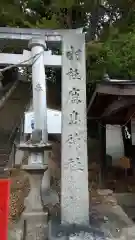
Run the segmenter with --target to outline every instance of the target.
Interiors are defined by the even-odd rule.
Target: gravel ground
[[[11,180],[10,197],[9,215],[9,224],[11,224],[17,221],[19,218],[24,209],[24,198],[28,195],[30,188],[29,180],[28,175],[25,171],[17,170],[19,169],[13,169],[11,173]]]

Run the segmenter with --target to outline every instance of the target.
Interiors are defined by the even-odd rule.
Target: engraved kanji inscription
[[[39,92],[40,91],[42,91],[42,88],[40,83],[37,83],[35,89],[35,90]]]
[[[75,104],[74,103],[78,104],[82,102],[80,98],[80,89],[78,89],[74,87],[73,86],[72,90],[69,91],[69,94],[71,102],[71,103]]]
[[[66,75],[68,75],[70,80],[81,80],[81,76],[78,69],[76,68],[77,69],[70,68],[67,74],[66,72]]]
[[[77,111],[73,110],[72,113],[69,114],[69,123],[70,125],[75,124],[81,123],[80,122],[80,115]]]
[[[76,51],[72,45],[70,46],[70,50],[66,52],[66,55],[69,60],[74,60],[74,59],[78,61],[79,61],[81,57],[81,52],[83,52],[79,49],[77,50]]]
[[[70,134],[68,135],[68,139],[67,140],[69,147],[72,147],[72,145],[77,144],[78,144],[78,143],[81,139],[80,135],[78,134],[80,133],[74,132],[76,133]]]
[[[77,158],[69,158],[65,166],[65,167],[69,168],[74,171],[75,169],[75,171],[78,170],[83,170],[84,169],[81,161],[80,157],[75,157]]]

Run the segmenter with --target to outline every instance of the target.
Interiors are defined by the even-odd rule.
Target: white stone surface
[[[118,125],[106,125],[106,153],[111,156],[112,156],[112,163],[114,166],[119,164],[119,160],[123,155],[124,157],[124,148],[122,136],[121,127]]]
[[[36,165],[34,164],[38,165],[36,164],[42,165],[43,164],[44,154],[42,153],[31,153],[29,156],[28,161],[28,165]]]
[[[26,50],[22,53],[24,54],[18,54],[4,53],[0,53],[0,65],[10,65],[12,64],[22,66],[27,66],[32,65],[31,52]],[[51,56],[50,51],[48,51],[43,53],[44,59],[43,57],[44,65],[47,66],[53,66],[60,67],[61,65],[61,56],[56,55],[52,55]]]
[[[16,165],[20,165],[22,162],[22,160],[24,156],[24,152],[20,150],[17,149],[15,155],[15,163]]]
[[[86,87],[85,58],[85,36],[80,34],[66,34],[63,36],[62,59],[62,107],[62,156],[61,163],[62,169],[61,171],[62,175],[61,177],[62,181],[61,204],[61,211],[62,223],[89,224],[89,207],[88,184],[88,177],[87,154],[87,137],[86,114]],[[80,58],[78,61],[75,54],[73,54],[73,60],[69,60],[66,56],[71,57],[69,52],[72,45],[76,53],[80,49]]]
[[[15,45],[18,39],[19,44],[21,41],[22,45],[25,40],[25,45],[27,40],[28,41],[33,37],[43,38],[45,41],[49,41],[60,42],[62,39],[63,34],[67,33],[65,32],[70,32],[71,34],[75,32],[78,33],[82,33],[83,28],[71,29],[65,30],[67,29],[59,29],[55,30],[47,29],[41,29],[35,28],[37,29],[25,28],[16,28],[4,27],[0,27],[0,32],[1,46],[5,45],[5,40],[9,41],[7,45],[9,45],[11,39],[11,43],[13,44],[13,41]]]
[[[51,109],[47,109],[47,130],[49,134],[61,134],[61,111],[53,110]],[[24,129],[24,133],[29,134],[27,133],[31,134],[32,132],[32,130],[31,123],[35,123],[34,114],[34,112],[28,111],[30,112],[25,112],[25,118]]]
[[[32,79],[33,99],[33,105],[34,113],[35,125],[35,129],[42,130],[42,139],[46,144],[47,140],[47,112],[46,93],[46,81],[45,77],[44,60],[44,51],[46,47],[45,41],[38,39],[32,39],[29,44],[29,47],[31,47],[31,57],[35,57],[37,54],[41,54],[37,57],[36,56],[36,61],[35,58],[32,64]]]

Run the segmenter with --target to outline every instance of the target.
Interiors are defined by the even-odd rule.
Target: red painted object
[[[10,189],[10,180],[8,179],[0,179],[0,240],[8,240],[8,221],[9,209],[9,205]]]

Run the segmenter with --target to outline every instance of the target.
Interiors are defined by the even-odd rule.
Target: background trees
[[[0,0],[0,26],[8,26],[42,28],[52,28],[56,29],[61,28],[78,28],[82,27],[86,33],[87,49],[86,47],[87,65],[87,83],[90,84],[96,81],[100,81],[103,77],[104,73],[107,72],[112,78],[125,79],[135,79],[135,69],[134,71],[135,54],[135,4],[133,0],[57,0]]]

